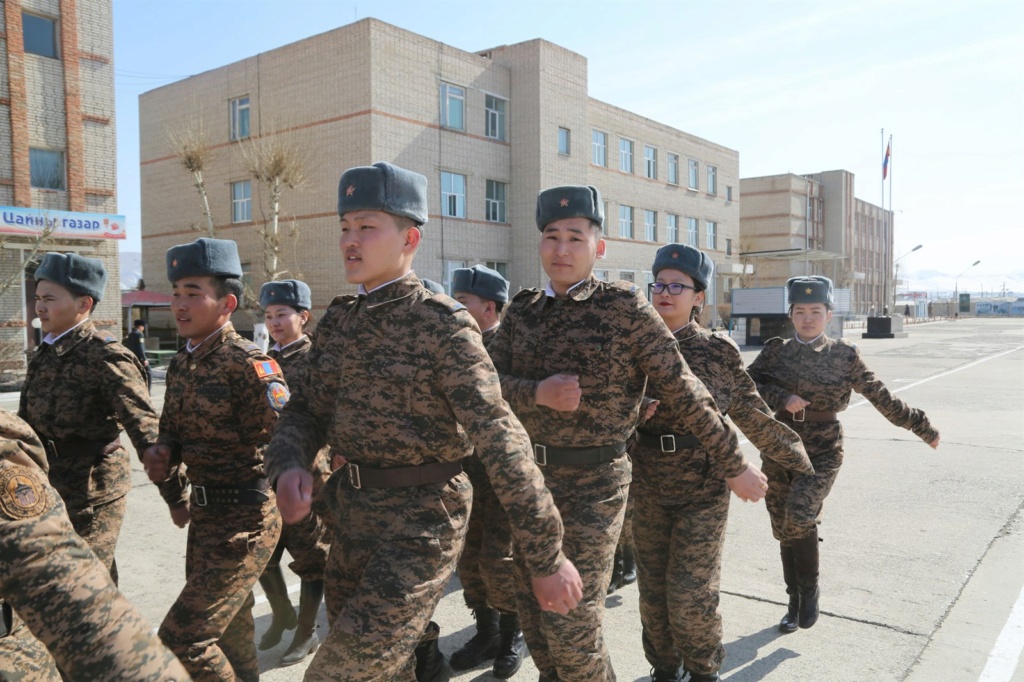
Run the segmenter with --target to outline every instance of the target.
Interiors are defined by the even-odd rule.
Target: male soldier
[[[336,517],[334,543],[326,571],[330,632],[306,673],[306,680],[396,680],[445,681],[452,670],[437,650],[437,626],[429,621],[462,550],[473,491],[460,463],[474,448],[515,526],[521,558],[531,571],[535,593],[545,608],[566,613],[577,604],[581,585],[574,567],[561,552],[561,520],[531,458],[526,434],[500,395],[499,382],[472,318],[461,305],[447,296],[428,293],[410,268],[427,219],[426,178],[386,163],[346,170],[339,183],[340,242],[348,281],[359,284],[359,295],[336,298],[317,327],[309,362],[320,383],[314,387],[298,386],[277,427],[267,457],[284,520],[291,523],[308,515],[313,478],[308,469],[325,442],[348,459],[323,489]]]
[[[131,680],[158,682],[189,680],[188,675],[173,654],[159,641],[142,615],[118,591],[107,570],[73,528],[61,499],[46,477],[47,461],[40,440],[27,424],[9,412],[0,409],[0,591],[0,679],[27,682],[60,682],[57,666],[72,680]],[[24,620],[27,628],[13,616],[12,606]]]
[[[165,403],[160,422],[159,444],[146,451],[144,459],[150,479],[159,483],[174,522],[180,527],[189,524],[185,586],[159,629],[160,638],[176,653],[195,680],[257,680],[259,671],[254,632],[252,588],[264,570],[280,537],[281,523],[264,469],[263,453],[280,411],[288,400],[288,389],[277,363],[235,332],[229,320],[242,296],[241,266],[234,241],[202,238],[193,243],[173,247],[167,251],[167,274],[173,285],[172,309],[179,335],[189,340],[168,365]],[[186,484],[191,482],[191,498],[186,493]]]
[[[593,277],[593,265],[606,249],[601,235],[604,203],[595,187],[572,186],[547,189],[537,196],[537,227],[541,231],[540,258],[550,281],[545,290],[527,289],[515,296],[489,349],[502,381],[503,393],[528,431],[541,470],[565,521],[565,545],[579,565],[585,592],[579,608],[567,615],[540,612],[526,596],[518,537],[514,552],[520,576],[517,586],[518,610],[530,651],[543,680],[594,682],[615,679],[601,629],[605,594],[611,578],[614,551],[621,527],[631,470],[625,443],[636,425],[647,376],[662,386],[661,401],[686,406],[683,418],[710,451],[737,452],[737,438],[717,410],[710,395],[686,365],[669,330],[636,287],[625,282],[605,283]]]
[[[146,324],[144,320],[139,319],[134,322],[133,329],[126,338],[124,344],[137,358],[144,367],[147,385],[147,389],[151,390],[151,383],[152,375],[148,359],[145,350],[145,334]]]
[[[87,541],[117,583],[117,571],[114,555],[131,485],[130,460],[118,437],[124,427],[138,453],[157,442],[158,420],[143,380],[144,370],[135,357],[110,334],[97,330],[89,315],[102,296],[108,276],[101,261],[74,254],[46,253],[36,271],[35,308],[46,336],[30,359],[18,414],[39,434],[50,458],[49,479],[65,502],[75,531]]]
[[[464,551],[458,563],[458,572],[466,604],[474,613],[477,632],[466,644],[451,656],[451,665],[457,671],[475,667],[494,657],[493,674],[497,679],[507,679],[514,675],[521,665],[525,644],[517,615],[513,588],[512,537],[508,519],[478,458],[470,456],[462,463],[473,485],[473,503]],[[480,327],[486,348],[498,329],[502,309],[508,301],[509,283],[496,271],[481,265],[454,270],[452,277],[452,296],[464,306]]]

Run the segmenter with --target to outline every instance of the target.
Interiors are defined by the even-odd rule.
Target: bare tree
[[[289,271],[280,267],[282,239],[280,212],[281,197],[285,190],[299,190],[306,184],[303,155],[296,146],[278,134],[264,137],[251,138],[242,149],[249,173],[267,191],[269,218],[257,225],[257,231],[263,243],[263,266],[265,278],[270,281],[277,280]],[[297,230],[293,220],[289,237],[297,237]]]
[[[15,269],[8,275],[0,280],[0,298],[20,283],[28,266],[38,261],[37,257],[40,251],[54,242],[52,238],[53,227],[46,221],[47,225],[27,243],[28,248],[24,249],[24,257],[21,267]],[[6,375],[8,371],[20,367],[25,352],[23,341],[1,340],[0,345],[0,377]],[[3,253],[3,248],[7,241],[6,236],[0,235],[0,253]],[[23,243],[19,238],[19,243]]]
[[[206,220],[206,228],[207,236],[212,238],[216,236],[207,190],[205,183],[204,172],[212,159],[213,149],[207,139],[201,118],[193,121],[177,129],[168,131],[168,138],[180,163],[188,170],[192,177],[194,186],[197,190],[200,196],[202,212]],[[197,225],[193,224],[193,230],[202,231]]]

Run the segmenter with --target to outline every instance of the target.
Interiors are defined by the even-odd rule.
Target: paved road
[[[781,636],[775,629],[785,601],[777,550],[763,506],[733,502],[724,559],[722,608],[727,652],[723,678],[738,681],[763,680],[975,680],[1024,682],[1024,665],[1018,665],[1024,629],[1024,323],[1007,320],[966,320],[914,326],[908,339],[857,341],[870,367],[904,399],[926,411],[942,433],[942,447],[934,452],[908,432],[894,427],[869,406],[857,402],[842,416],[847,444],[845,465],[825,508],[822,532],[822,618],[812,630]],[[158,625],[183,583],[185,532],[174,528],[158,495],[137,464],[118,556],[122,590]],[[646,680],[649,668],[641,652],[636,587],[628,587],[607,600],[607,636],[619,680]],[[463,606],[457,581],[453,581],[435,616],[442,626],[442,648],[450,653],[472,634],[470,613]],[[285,644],[263,655],[264,681],[299,680],[304,666],[275,669]],[[258,634],[269,624],[269,609],[259,594],[256,610]],[[454,677],[460,681],[492,679],[483,667]],[[537,679],[529,660],[515,679]],[[743,354],[748,363],[756,354],[756,349]]]

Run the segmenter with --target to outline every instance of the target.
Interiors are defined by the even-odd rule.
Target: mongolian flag
[[[887,179],[888,172],[888,168],[890,160],[891,152],[891,139],[887,146],[883,162],[883,180]]]

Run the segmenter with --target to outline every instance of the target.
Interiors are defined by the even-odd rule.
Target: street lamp
[[[913,248],[897,258],[893,261],[894,275],[892,286],[892,292],[890,313],[895,315],[895,307],[896,291],[899,281],[899,269],[898,265],[899,261],[914,252],[922,248],[924,244],[919,244]]]
[[[956,308],[956,314],[958,317],[959,307],[959,297],[958,280],[971,269],[976,266],[982,261],[977,260],[955,278],[955,285],[954,300]]]

